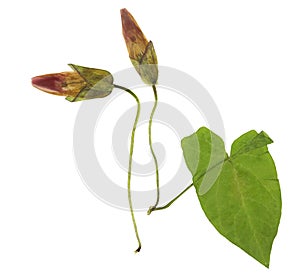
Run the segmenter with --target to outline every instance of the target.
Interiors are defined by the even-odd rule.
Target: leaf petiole
[[[168,203],[164,206],[160,207],[150,207],[148,211],[147,212],[148,216],[149,215],[154,211],[162,210],[168,208],[170,206],[180,197],[193,186],[193,183],[192,183],[173,199]]]

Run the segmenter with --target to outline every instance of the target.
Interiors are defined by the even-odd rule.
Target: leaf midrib
[[[265,262],[266,260],[261,243],[257,237],[255,227],[255,225],[253,225],[253,221],[250,214],[249,213],[247,207],[245,203],[245,198],[242,193],[240,183],[240,179],[237,177],[238,171],[235,166],[233,161],[229,161],[229,162],[231,165],[233,170],[234,182],[236,182],[237,190],[237,191],[239,194],[241,202],[241,205],[247,219],[250,230],[251,232],[252,230],[252,237],[254,238],[257,245],[258,247],[259,245],[259,251],[261,258],[263,258]]]

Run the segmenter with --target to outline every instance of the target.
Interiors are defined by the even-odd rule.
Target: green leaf
[[[246,133],[232,143],[230,158],[226,153],[223,140],[208,129],[203,127],[189,137],[185,137],[182,141],[182,147],[186,163],[193,176],[193,181],[199,201],[208,219],[221,234],[265,266],[269,268],[270,255],[273,241],[277,233],[281,215],[281,193],[275,165],[267,147],[272,141],[265,132],[258,133],[253,130]]]
[[[80,91],[76,97],[69,96],[65,99],[72,102],[84,100],[88,99],[101,98],[108,96],[112,91],[114,87],[113,84],[113,76],[108,71],[99,69],[85,67],[72,64],[68,65],[75,71],[84,79],[87,84],[85,88]]]

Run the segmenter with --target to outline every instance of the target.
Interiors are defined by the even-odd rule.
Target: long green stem
[[[155,153],[153,149],[152,140],[152,123],[154,114],[157,107],[158,101],[156,86],[154,85],[152,85],[152,87],[154,94],[155,101],[153,106],[149,121],[148,133],[149,139],[149,144],[152,156],[155,164],[156,174],[156,193],[157,191],[156,201],[154,205],[149,207],[148,214],[149,214],[156,208],[159,202],[160,197],[159,182],[159,177],[158,162]]]
[[[135,232],[136,237],[138,242],[138,247],[135,252],[139,252],[141,249],[141,242],[138,231],[133,209],[131,193],[131,176],[132,164],[132,160],[134,145],[134,141],[135,133],[138,121],[140,114],[140,102],[137,96],[129,89],[125,87],[117,85],[114,85],[115,87],[123,90],[127,92],[134,97],[137,103],[137,110],[135,119],[134,124],[132,130],[131,137],[130,152],[129,156],[128,173],[127,189],[128,191],[128,198],[132,220]]]

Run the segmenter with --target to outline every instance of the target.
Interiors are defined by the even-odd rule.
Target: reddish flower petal
[[[138,61],[143,55],[148,44],[148,41],[141,30],[137,23],[133,17],[127,10],[128,9],[121,9],[120,14],[121,12],[122,26],[123,34],[129,54],[130,58],[134,59]]]
[[[151,41],[149,43],[148,41],[135,20],[131,14],[125,9],[121,9],[120,13],[121,13],[122,26],[123,34],[129,55],[130,58],[133,65],[143,81],[147,84],[152,85],[157,83],[158,76],[158,72],[157,59],[153,44]]]
[[[37,88],[45,92],[57,95],[64,96],[76,96],[86,84],[79,74],[76,72],[63,72],[61,73],[57,73],[38,76],[32,78],[32,85]]]

